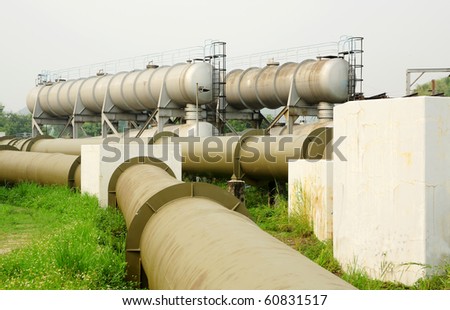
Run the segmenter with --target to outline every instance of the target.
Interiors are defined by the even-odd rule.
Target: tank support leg
[[[228,192],[232,194],[237,198],[243,203],[245,203],[245,181],[239,180],[232,180],[234,179],[227,181],[227,188]]]

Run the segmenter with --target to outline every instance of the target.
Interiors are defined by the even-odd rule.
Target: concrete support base
[[[332,216],[333,194],[333,186],[332,188],[333,176],[332,161],[322,160],[315,161],[311,160],[298,160],[289,162],[289,189],[288,204],[289,216],[296,217],[303,217],[311,223],[314,233],[319,240],[325,241],[333,238]]]
[[[334,114],[334,140],[345,137],[339,148],[346,160],[334,159],[334,204],[333,208],[334,242],[334,255],[346,270],[362,269],[375,278],[383,280],[398,281],[410,286],[420,278],[434,272],[433,268],[449,260],[450,252],[450,99],[441,97],[415,97],[351,102],[335,107]]]
[[[180,149],[172,146],[159,144],[160,145],[149,145],[132,143],[127,145],[121,144],[106,143],[98,145],[83,145],[81,153],[82,160],[81,167],[81,191],[98,197],[101,206],[106,207],[108,203],[108,184],[113,173],[119,165],[128,160],[135,157],[144,157],[146,156],[159,159],[168,165],[172,170],[180,181],[182,176],[181,169],[181,160]],[[158,180],[149,180],[152,182],[158,182]]]

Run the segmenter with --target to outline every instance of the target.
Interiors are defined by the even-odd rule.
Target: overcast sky
[[[243,55],[333,41],[338,41],[342,35],[364,36],[364,51],[363,92],[368,96],[384,92],[393,97],[405,95],[405,72],[407,68],[428,67],[450,67],[450,0],[427,1],[385,0],[368,1],[346,0],[279,0],[275,1],[229,0],[216,1],[212,0],[125,0],[13,0],[0,3],[0,100],[8,110],[17,111],[24,107],[26,95],[34,85],[36,76],[44,69],[54,70],[182,48],[203,45],[205,40],[214,39],[226,41],[228,58]],[[425,82],[433,76],[429,75],[419,81]]]

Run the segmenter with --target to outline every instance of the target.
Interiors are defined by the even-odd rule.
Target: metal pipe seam
[[[132,166],[151,165],[158,167],[164,171],[170,176],[175,177],[173,172],[168,165],[157,159],[149,157],[134,157],[120,165],[113,173],[108,184],[108,205],[119,208],[123,214],[127,227],[126,250],[127,272],[127,279],[131,281],[140,282],[145,279],[145,276],[141,276],[140,257],[139,247],[134,240],[139,240],[143,229],[150,215],[145,208],[141,211],[142,207],[138,201],[136,204],[135,200],[140,198],[138,195],[134,196],[127,196],[124,202],[118,204],[117,189],[117,183],[121,175]],[[126,208],[120,205],[124,205],[128,206],[127,202],[131,204],[132,207]],[[137,188],[133,188],[132,187],[131,192]]]
[[[179,137],[178,134],[175,133],[170,131],[162,131],[155,133],[154,136],[149,139],[148,143],[149,145],[157,143],[159,140],[164,138],[171,137]]]
[[[232,169],[230,172],[231,179],[243,180],[250,184],[257,184],[261,182],[257,178],[246,175],[242,169],[240,160],[241,158],[240,153],[241,149],[245,143],[245,140],[251,137],[258,136],[264,136],[268,134],[266,130],[262,129],[247,129],[239,136],[233,136],[237,142],[232,145],[232,166],[231,164]],[[149,140],[149,144],[163,144],[169,142],[168,138],[174,137],[179,138],[178,136],[171,132],[161,132],[156,134],[153,138]],[[183,157],[186,158],[187,153],[183,152]]]
[[[244,173],[241,163],[241,151],[246,139],[247,139],[253,136],[265,136],[268,134],[266,130],[250,129],[244,132],[239,138],[239,140],[235,147],[233,154],[233,170],[232,179],[238,180],[242,180],[248,183],[252,184],[256,184],[261,183],[256,178],[252,178]]]
[[[138,156],[129,159],[117,167],[111,176],[108,185],[108,205],[115,207],[117,207],[117,203],[116,190],[117,182],[121,174],[126,170],[132,166],[144,164],[157,166],[167,172],[171,176],[175,179],[175,175],[172,170],[167,164],[160,160],[152,157],[144,156]]]
[[[0,151],[6,151],[4,150],[13,151],[18,151],[20,150],[15,147],[16,146],[8,145],[0,145]]]
[[[20,139],[14,136],[3,136],[5,137],[0,137],[0,145],[5,145],[14,146]]]
[[[317,160],[322,159],[331,159],[332,122],[318,122],[311,124],[303,125],[301,132],[297,135],[269,136],[264,135],[262,131],[251,131],[241,136],[228,136],[199,138],[193,137],[165,138],[155,142],[160,144],[169,143],[180,144],[183,160],[182,164],[183,172],[213,176],[224,176],[243,180],[250,184],[257,185],[271,179],[288,180],[288,164],[290,160],[301,159]]]
[[[136,163],[122,166],[116,170],[118,172],[117,181],[110,182],[110,188],[116,184],[117,204],[124,215],[128,230],[126,243],[127,277],[131,281],[145,282],[146,277],[141,272],[141,267],[140,263],[141,259],[140,243],[142,232],[150,218],[168,203],[174,200],[178,200],[187,197],[204,197],[215,202],[228,209],[239,212],[249,217],[249,215],[243,203],[229,193],[210,184],[202,183],[184,183],[177,180],[161,167],[160,161],[156,160],[154,166],[151,159],[149,165],[136,165]],[[158,180],[150,186],[148,182],[142,182],[142,180],[152,180]]]
[[[6,182],[11,182],[15,183],[23,181],[34,182],[41,184],[55,184],[66,185],[72,188],[80,188],[81,182],[80,173],[81,169],[81,157],[77,156],[53,153],[45,153],[25,152],[6,150],[0,151],[0,180]]]
[[[31,151],[33,144],[40,140],[45,139],[55,139],[51,136],[47,135],[39,135],[30,139],[25,143],[23,145],[21,149],[19,150],[24,151],[28,152]]]

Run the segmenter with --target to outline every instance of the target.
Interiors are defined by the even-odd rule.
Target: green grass
[[[74,192],[64,187],[56,186],[40,186],[32,184],[20,184],[10,188],[0,186],[0,289],[136,289],[136,284],[125,282],[125,246],[126,230],[123,218],[118,210],[99,208],[96,198]],[[310,224],[306,218],[288,216],[287,200],[286,195],[280,194],[276,196],[274,207],[268,205],[267,190],[249,186],[246,190],[246,204],[255,222],[264,230],[300,252],[323,267],[344,279],[359,289],[373,290],[398,289],[416,289],[427,290],[450,289],[450,264],[443,265],[440,275],[421,280],[411,287],[396,283],[386,282],[370,279],[361,269],[345,273],[337,261],[333,257],[333,246],[331,242],[321,242],[314,235]],[[226,187],[226,183],[220,182],[221,187]]]
[[[20,184],[12,188],[0,187],[0,249],[7,253],[0,255],[0,289],[128,289],[136,287],[124,280],[125,272],[124,245],[126,230],[122,215],[116,210],[99,208],[96,198],[75,193],[64,187],[54,186],[40,186],[32,184]]]

